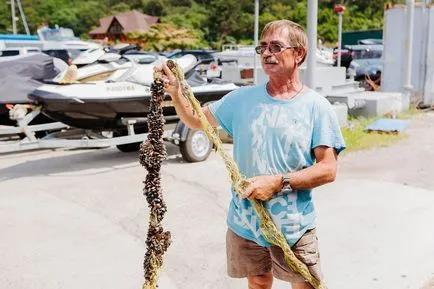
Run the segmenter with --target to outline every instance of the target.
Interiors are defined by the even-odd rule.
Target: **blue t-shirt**
[[[316,161],[312,149],[318,146],[334,147],[338,153],[344,149],[345,145],[335,113],[327,100],[313,90],[306,89],[300,94],[289,100],[279,100],[269,96],[265,84],[255,86],[243,87],[230,93],[218,101],[211,104],[209,108],[221,127],[233,137],[233,155],[241,174],[248,178],[263,175],[273,175],[297,171],[313,165]],[[315,227],[316,216],[312,200],[311,190],[300,190],[291,192],[280,192],[264,203],[275,223],[285,236],[291,247],[307,230]],[[232,190],[232,198],[228,213],[227,223],[230,229],[244,238],[265,246],[271,245],[261,236],[259,219],[250,201],[242,198]]]

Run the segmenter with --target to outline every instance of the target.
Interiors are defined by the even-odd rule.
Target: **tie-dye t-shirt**
[[[334,147],[339,154],[345,147],[336,115],[328,101],[313,90],[306,89],[298,95],[289,100],[279,100],[269,96],[265,84],[255,86],[243,87],[232,92],[210,106],[210,110],[222,128],[233,137],[233,150],[234,158],[242,174],[247,177],[279,174],[297,171],[313,165],[316,161],[312,149],[318,146]],[[291,192],[284,191],[275,194],[265,205],[275,223],[285,236],[291,246],[308,230],[315,227],[316,216],[312,200],[311,190],[300,190]],[[240,236],[264,246],[270,245],[261,235],[259,227],[259,218],[249,200],[242,198],[232,190],[232,199],[229,208],[227,222],[230,229]]]

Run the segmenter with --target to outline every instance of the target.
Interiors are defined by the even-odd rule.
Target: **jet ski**
[[[129,119],[145,119],[149,110],[151,93],[150,88],[153,78],[153,68],[156,62],[144,65],[129,60],[127,68],[119,69],[90,77],[79,79],[69,84],[62,84],[54,81],[49,84],[42,85],[29,94],[29,98],[42,106],[42,112],[49,117],[73,127],[98,131],[125,129],[125,122]],[[231,82],[208,78],[201,73],[201,63],[192,55],[186,55],[175,60],[185,72],[185,78],[191,87],[196,98],[203,104],[217,100],[238,87]],[[167,122],[178,122],[175,109],[171,106],[167,106],[162,109]],[[166,100],[171,100],[167,95]],[[142,122],[146,125],[146,121]]]

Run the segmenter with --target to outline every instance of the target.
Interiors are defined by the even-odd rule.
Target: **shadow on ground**
[[[125,153],[121,152],[114,148],[108,148],[104,149],[98,149],[55,151],[37,151],[30,153],[27,161],[16,163],[14,159],[22,160],[23,156],[16,154],[11,154],[0,156],[1,162],[8,162],[12,165],[7,165],[0,169],[0,181],[35,176],[68,173],[89,170],[94,173],[106,172],[110,170],[118,170],[132,167],[139,166],[138,152]],[[183,163],[184,161],[179,152],[179,147],[170,144],[166,144],[168,156],[164,163]]]

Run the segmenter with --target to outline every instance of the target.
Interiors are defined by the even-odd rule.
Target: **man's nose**
[[[262,52],[261,56],[269,56],[274,54],[272,53],[271,52],[269,46],[267,46],[263,53]]]

